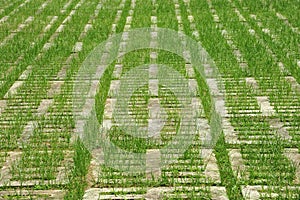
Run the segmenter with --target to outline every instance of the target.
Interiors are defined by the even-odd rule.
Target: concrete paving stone
[[[127,42],[123,41],[120,42],[119,52],[125,52],[127,47]]]
[[[299,150],[296,148],[285,148],[284,150],[284,154],[291,162],[292,160],[292,162],[296,168],[294,184],[299,184],[300,182],[300,157]]]
[[[275,111],[273,105],[272,107],[269,101],[268,97],[264,96],[260,96],[262,97],[256,97],[258,103],[260,107],[261,111],[264,116],[271,116],[275,114]]]
[[[240,62],[239,65],[241,68],[241,69],[246,70],[248,68],[248,64],[245,62]]]
[[[71,66],[67,65],[64,65],[61,69],[57,74],[56,78],[60,80],[66,79],[65,78],[67,74],[67,69]]]
[[[197,117],[204,117],[204,113],[205,115],[202,103],[200,99],[200,98],[197,97],[196,99],[195,97],[193,98],[192,99],[191,103],[194,111],[197,112]]]
[[[75,124],[74,133],[73,135],[72,133],[72,136],[70,140],[71,143],[74,143],[79,136],[82,137],[83,137],[84,132],[84,128],[86,121],[84,120],[76,120]]]
[[[110,97],[116,97],[117,93],[118,95],[118,89],[119,91],[121,81],[119,80],[112,80],[110,84],[110,87],[108,95]]]
[[[148,189],[148,191],[146,195],[146,199],[160,199],[164,197],[166,198],[167,197],[172,198],[170,197],[182,198],[187,199],[189,191],[195,193],[195,191],[198,191],[199,198],[203,197],[203,195],[207,194],[209,197],[210,195],[206,193],[212,193],[211,194],[211,198],[216,200],[223,199],[228,199],[226,192],[225,187],[213,186],[207,188],[203,187],[185,187],[179,186],[175,188],[173,187],[161,187]]]
[[[61,9],[60,12],[62,14],[63,14],[67,11],[65,9]]]
[[[179,16],[177,15],[176,17],[179,24],[182,24],[182,20],[181,16]],[[176,9],[178,13],[179,11],[178,15],[180,12],[181,11],[177,9]],[[175,8],[176,6],[177,5],[179,4],[175,4]]]
[[[231,164],[232,169],[234,174],[235,175],[240,179],[248,179],[249,175],[247,171],[246,165],[244,163],[240,149],[230,149],[228,154],[229,156],[229,160]]]
[[[132,16],[127,16],[126,19],[126,24],[131,24],[132,22]]]
[[[151,64],[149,67],[149,78],[152,79],[156,79],[158,75],[158,66],[155,64]]]
[[[217,77],[215,75],[216,72],[213,67],[209,64],[203,64],[204,70],[204,74],[201,75],[204,76],[208,78],[213,78]]]
[[[110,130],[112,128],[113,124],[111,120],[103,120],[102,127],[106,130]]]
[[[291,84],[292,88],[295,88],[293,89],[300,93],[300,85],[293,76],[288,76],[284,78]]]
[[[71,15],[73,15],[72,11],[73,12],[74,11],[75,14],[75,12],[78,8],[82,6],[82,5],[85,1],[86,0],[81,0],[79,3],[78,2],[74,8],[74,10],[73,10],[71,11]]]
[[[52,199],[54,200],[63,199],[66,192],[62,190],[40,190],[20,189],[16,189],[14,190],[10,190],[0,191],[0,198],[18,198],[15,196],[19,196],[23,199],[34,199],[45,200]]]
[[[194,18],[191,14],[190,16],[189,14],[188,19],[190,22],[191,23],[195,22],[194,21]]]
[[[17,181],[10,181],[4,184],[0,182],[0,187],[7,187],[5,186],[12,187],[33,187],[38,185],[40,186],[53,185],[57,185],[57,184],[61,185],[65,185],[69,182],[66,180],[59,180],[61,181],[53,180],[49,180],[51,181],[45,180],[30,180],[28,181],[21,181],[23,182]]]
[[[171,179],[169,180],[176,184],[194,184],[195,182],[195,178],[189,178],[183,177],[177,178],[172,177],[168,178]],[[212,178],[211,174],[209,174],[210,177],[209,178],[205,177],[201,178],[198,177],[199,180],[196,181],[201,182],[205,183],[210,182],[215,183]]]
[[[47,96],[52,98],[56,95],[60,93],[61,89],[61,87],[64,83],[64,81],[53,81],[51,84],[51,86],[47,93]]]
[[[238,61],[241,61],[239,60],[242,56],[242,55],[240,51],[241,50],[235,49],[233,52],[236,57],[237,57]]]
[[[3,111],[4,113],[5,108],[7,107],[7,103],[6,100],[0,100],[0,115]]]
[[[256,82],[255,78],[251,77],[246,77],[245,80],[247,85],[248,85],[254,89],[257,89],[255,90],[259,89],[259,87],[257,81]]]
[[[131,25],[129,24],[125,24],[124,29],[124,31],[130,31],[131,27]],[[127,41],[127,39],[123,39],[126,41]]]
[[[96,10],[100,10],[102,7],[102,3],[101,2],[97,4],[96,9]]]
[[[165,124],[165,120],[161,119],[148,119],[148,137],[155,138],[155,139],[159,139],[160,137],[160,133],[162,129],[163,129]]]
[[[151,96],[156,96],[157,98],[158,94],[159,88],[159,83],[158,79],[150,79],[149,82],[149,91]]]
[[[53,24],[57,21],[58,17],[59,16],[53,16],[51,20],[48,25],[44,28],[43,32],[45,33],[50,30]]]
[[[81,51],[82,51],[83,45],[83,43],[81,42],[76,42],[75,46],[74,46],[72,51],[73,53],[77,53]]]
[[[56,31],[57,33],[61,33],[64,29],[65,25],[64,26],[63,24],[59,26]]]
[[[197,124],[197,131],[199,134],[199,138],[200,136],[201,143],[209,142],[211,140],[210,125],[208,124],[208,120],[204,118],[198,118],[196,122]]]
[[[117,13],[117,17],[121,17],[123,11],[122,10],[118,10]]]
[[[3,16],[0,21],[0,23],[3,23],[8,20],[9,16]]]
[[[220,22],[219,17],[218,15],[214,14],[213,15],[213,21],[217,23],[219,23]]]
[[[228,117],[228,113],[225,103],[224,99],[220,98],[216,98],[218,99],[215,99],[215,108],[217,113],[220,114],[221,117]]]
[[[133,11],[136,5],[136,0],[131,0],[131,8]],[[130,15],[132,15],[131,13]]]
[[[4,98],[9,98],[10,95],[12,95],[16,94],[18,89],[23,85],[24,81],[15,81],[14,83],[8,91],[4,96]]]
[[[195,73],[193,68],[191,64],[185,64],[185,67],[188,78],[195,78]]]
[[[158,44],[157,41],[152,41],[154,40],[150,41],[150,48],[154,48],[153,49],[157,48]]]
[[[239,18],[239,21],[242,22],[246,22],[247,21],[236,7],[235,10],[235,11]]]
[[[183,53],[183,57],[185,60],[185,62],[189,64],[190,62],[191,64],[191,55],[189,50],[184,50]]]
[[[178,171],[180,172],[176,172],[176,177],[182,178],[187,177],[187,178],[190,177],[196,177],[203,176],[204,178],[204,175],[198,172],[192,172]],[[164,176],[168,177],[172,177],[174,176],[174,172],[170,171],[171,172],[164,172]]]
[[[151,23],[153,24],[157,24],[157,16],[151,16]]]
[[[214,153],[213,154],[212,149],[202,149],[201,154],[202,154],[201,157],[203,157],[204,161],[204,162],[206,165],[204,173],[206,178],[209,180],[213,181],[215,183],[221,183],[221,180],[218,166],[217,161],[217,160]]]
[[[32,70],[32,66],[30,64],[25,71],[20,75],[19,80],[23,80],[27,79]]]
[[[111,28],[112,32],[112,33],[116,33],[117,24],[112,24],[112,30]]]
[[[157,24],[151,24],[150,28],[151,26],[151,29],[157,30]]]
[[[143,197],[143,195],[131,195],[133,194],[124,195],[118,194],[120,195],[100,195],[87,193],[83,198],[83,200],[93,200],[110,199],[120,200],[125,199],[142,199]],[[93,196],[96,195],[98,196]]]
[[[46,113],[50,106],[51,105],[53,104],[54,100],[55,99],[43,99],[40,104],[38,108],[37,109],[37,113],[38,115],[42,115]]]
[[[159,178],[161,175],[161,154],[159,149],[148,149],[146,153],[146,177],[150,179],[151,179],[153,175],[155,178]]]
[[[63,7],[63,10],[67,10],[68,8],[71,4],[73,0],[69,0]]]
[[[229,39],[226,41],[229,46],[233,49],[235,49],[235,46],[233,40]]]
[[[211,196],[212,200],[229,200],[229,199],[226,192],[226,188],[224,187],[215,186],[211,186],[210,188]]]
[[[155,59],[153,60],[157,59],[157,52],[151,52],[150,55],[150,59]]]
[[[255,107],[256,106],[250,106],[246,108],[236,107],[231,107],[232,111],[232,113],[239,114],[239,116],[245,115],[252,116],[256,116],[260,115],[260,110],[256,110]]]
[[[113,72],[113,78],[115,78],[120,79],[121,77],[123,65],[121,64],[116,64]]]
[[[104,113],[104,119],[112,119],[113,115],[113,111],[117,101],[116,99],[107,99],[105,104]]]
[[[12,164],[21,158],[21,152],[8,152],[8,156],[6,158],[5,162],[3,164],[1,169],[0,170],[0,178],[1,176],[0,183],[0,187],[2,187],[8,184],[10,184],[11,175],[10,172],[11,169],[10,168]]]
[[[161,109],[159,98],[150,98],[149,101],[148,106],[149,114],[149,118],[151,119],[160,118],[161,116],[161,111],[162,107]]]
[[[196,30],[195,32],[194,30],[192,34],[194,36],[195,36],[196,39],[199,39],[200,36],[198,31]],[[193,30],[197,27],[196,26],[195,24],[191,24],[190,26],[192,30]]]
[[[151,34],[151,38],[152,40],[156,40],[158,37],[158,32],[154,31],[153,31],[149,34]]]
[[[96,69],[94,77],[91,79],[95,80],[99,80],[99,77],[103,77],[102,76],[106,68],[106,66],[102,65],[97,66],[97,69]]]
[[[93,28],[93,25],[88,23],[89,24],[86,24],[84,28],[84,32],[86,33]]]
[[[255,30],[251,29],[248,30],[251,35],[255,35]]]
[[[63,21],[62,24],[64,25],[68,23],[72,18],[72,15],[67,16]]]
[[[270,126],[270,128],[274,129],[274,130],[279,137],[285,140],[291,141],[292,139],[292,137],[290,136],[288,131],[284,125],[285,124],[278,119],[274,118],[269,120]]]
[[[33,135],[34,131],[34,130],[37,126],[38,125],[36,121],[29,121],[26,126],[25,126],[21,136],[18,142],[20,145],[21,146],[23,145],[21,144],[26,144],[29,140],[32,135]]]
[[[34,16],[30,16],[25,20],[24,24],[27,24],[33,21],[34,20]]]
[[[38,185],[50,185],[57,184],[64,185],[68,183],[68,176],[70,172],[72,165],[73,161],[73,157],[74,152],[70,153],[69,152],[71,151],[65,151],[65,158],[62,162],[62,166],[66,166],[64,167],[58,167],[57,170],[58,172],[56,176],[56,179],[52,180],[31,180],[19,181],[15,181],[9,180],[12,178],[10,173],[10,169],[7,169],[6,175],[4,179],[0,181],[0,187],[6,186],[6,185],[10,187],[21,187],[25,186],[30,187]],[[8,166],[11,166],[12,162],[16,162],[18,157],[19,159],[21,156],[21,152],[10,152],[12,160],[8,162],[11,164]],[[38,170],[40,169],[34,168],[30,169],[28,168],[24,170],[34,170],[34,169]],[[3,170],[0,171],[3,172]]]
[[[128,14],[131,16],[133,16],[134,11],[132,9],[128,11]]]
[[[276,186],[256,185],[244,185],[242,186],[241,186],[243,197],[247,200],[256,200],[264,198],[267,199],[276,199],[280,198],[289,199],[297,199],[298,196],[299,186]],[[290,196],[285,196],[288,194]]]
[[[233,144],[236,142],[238,142],[238,135],[236,131],[235,131],[233,126],[231,124],[229,120],[230,119],[227,119],[223,118],[222,121],[223,130],[225,138],[226,143]]]
[[[80,115],[84,118],[88,118],[91,114],[92,111],[95,106],[95,99],[93,98],[88,98],[90,99],[86,99],[84,106],[82,108]]]
[[[248,200],[258,200],[260,199],[260,195],[258,191],[259,188],[260,190],[261,186],[242,186],[242,193],[244,198]]]
[[[197,96],[198,86],[197,80],[195,79],[188,79],[188,83],[190,91],[193,96]]]
[[[228,34],[227,30],[223,29],[221,31],[222,36],[226,38],[228,35]]]
[[[276,15],[279,19],[283,20],[287,20],[287,18],[280,13],[277,12]]]
[[[191,195],[179,193],[170,194],[166,194],[161,198],[167,199],[165,198],[172,199],[182,199],[197,198],[201,199],[202,197],[202,199],[206,197],[204,196],[203,192],[193,192],[192,194],[192,198]],[[208,194],[206,198],[210,198],[208,196]]]
[[[206,80],[206,81],[209,87],[210,91],[211,92],[213,96],[220,96],[221,94],[220,89],[219,91],[218,83],[216,79],[209,78],[207,79]]]

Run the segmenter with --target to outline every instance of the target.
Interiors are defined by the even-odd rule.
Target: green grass
[[[300,69],[297,65],[299,58],[299,34],[295,31],[299,26],[299,0],[292,0],[287,2],[263,0],[257,2],[232,0],[190,1],[178,0],[179,9],[184,33],[195,40],[193,33],[198,30],[199,42],[212,58],[220,74],[220,80],[223,85],[227,118],[235,132],[238,142],[234,144],[227,140],[225,132],[220,135],[213,150],[216,159],[221,182],[216,182],[205,177],[206,164],[200,156],[202,145],[199,135],[195,136],[193,143],[175,163],[162,167],[160,175],[142,173],[134,174],[117,170],[108,165],[100,164],[98,177],[91,178],[93,171],[94,159],[82,141],[76,139],[72,104],[73,86],[76,74],[91,51],[112,34],[112,25],[116,22],[116,33],[122,33],[126,24],[126,20],[132,10],[131,29],[153,26],[150,17],[157,16],[157,27],[178,31],[180,25],[176,16],[175,1],[152,0],[137,0],[133,9],[131,0],[124,1],[124,5],[120,6],[121,0],[96,1],[80,0],[47,1],[47,5],[40,12],[36,12],[46,0],[29,1],[20,7],[22,0],[6,1],[0,0],[0,21],[5,15],[10,17],[0,24],[0,43],[6,40],[0,47],[0,100],[6,100],[6,108],[0,111],[0,199],[20,199],[24,196],[18,194],[17,190],[29,190],[28,198],[46,198],[33,193],[37,191],[50,190],[61,190],[65,192],[64,199],[81,199],[88,188],[108,188],[112,189],[99,195],[146,195],[149,189],[163,187],[173,188],[171,192],[162,192],[161,199],[213,199],[212,186],[224,187],[229,199],[246,199],[242,192],[244,186],[263,186],[258,191],[261,195],[260,199],[299,199],[299,185],[296,181],[298,167],[285,154],[286,149],[291,148],[299,149],[300,133],[300,92],[296,88],[300,81]],[[137,138],[114,123],[107,135],[113,144],[128,152],[146,154],[147,150],[163,148],[174,139],[179,130],[181,105],[179,100],[171,90],[162,84],[158,84],[158,97],[149,95],[149,83],[145,82],[141,87],[136,88],[128,103],[131,115],[138,125],[147,129],[149,124],[149,114],[148,105],[151,98],[158,98],[166,116],[165,124],[161,131],[161,139]],[[115,60],[107,69],[101,79],[95,99],[96,110],[94,114],[101,125],[103,119],[106,100],[113,97],[109,95],[110,81],[119,79],[112,76],[116,64],[122,64],[122,76],[136,67],[155,63],[167,65],[187,79],[186,60],[175,54],[167,51],[148,48],[132,51]],[[198,89],[195,97],[201,101],[206,122],[213,121],[214,112],[211,108],[214,102],[210,95],[210,88],[199,72],[195,72]],[[233,148],[241,153],[243,163],[246,167],[245,173],[238,177],[231,161],[230,152]],[[267,97],[275,112],[274,116],[264,116],[256,97]],[[53,100],[45,113],[39,114],[37,110],[42,102],[49,99]],[[24,81],[15,94],[4,97],[10,88],[17,81]],[[47,94],[55,81],[63,81],[58,92],[52,96]],[[236,55],[237,49],[241,54],[248,68],[242,69]],[[75,54],[72,50],[77,41],[83,43],[83,50]],[[60,33],[55,32],[71,12],[73,14]],[[13,33],[30,16],[35,18],[20,31]],[[26,79],[19,80],[20,75],[31,66],[31,71]],[[79,37],[88,23],[92,27],[83,38]],[[122,157],[114,155],[113,163],[123,165]],[[250,85],[245,79],[251,77],[257,82],[257,88]],[[291,136],[291,141],[281,138],[283,129]],[[9,173],[8,182],[1,186],[2,177],[8,177],[1,172]],[[42,49],[46,42],[51,42],[52,46],[48,50]],[[33,130],[24,130],[29,123],[35,123]],[[14,194],[3,196],[1,192],[15,190]],[[97,17],[93,15],[100,2],[101,6]],[[151,59],[151,52],[157,52],[157,60]],[[284,21],[278,17],[278,12],[288,18]],[[287,76],[294,77],[296,84],[286,79]],[[118,11],[122,11],[119,21],[115,21]],[[43,30],[53,21],[52,27],[45,32]],[[225,29],[231,39],[223,37]],[[134,36],[129,34],[129,40],[136,42]],[[135,191],[127,191],[128,187],[137,187]],[[240,20],[239,14],[246,18],[245,23]],[[194,16],[194,24],[189,21],[190,15]],[[284,64],[284,71],[278,65],[279,61]],[[89,140],[90,144],[96,144],[97,140]],[[12,152],[20,152],[14,159]],[[64,177],[64,181],[58,180],[58,176]],[[213,20],[217,14],[219,22]],[[30,185],[32,181],[37,181],[37,184]],[[145,40],[150,42],[150,34]],[[146,164],[146,160],[141,160],[140,163]],[[70,2],[63,13],[64,6]],[[249,29],[253,29],[255,33],[250,33]],[[283,126],[277,129],[274,125]],[[93,127],[96,131],[100,127]],[[138,77],[143,74],[134,74]],[[266,33],[267,28],[271,34]]]

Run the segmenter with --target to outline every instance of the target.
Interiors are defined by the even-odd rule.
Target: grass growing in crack
[[[216,157],[218,161],[218,165],[222,182],[226,187],[227,191],[227,194],[230,199],[234,199],[238,200],[243,198],[238,180],[234,175],[234,173],[232,170],[228,155],[228,146],[225,141],[224,135],[222,134],[219,139],[214,150]]]
[[[84,193],[85,189],[87,185],[86,178],[86,176],[88,172],[88,166],[90,165],[91,157],[90,153],[80,141],[78,141],[73,145],[75,146],[74,159],[74,167],[71,174],[68,186],[67,187],[67,191],[68,191],[64,198],[66,200],[81,199]]]

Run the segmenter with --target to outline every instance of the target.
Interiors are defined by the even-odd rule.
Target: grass
[[[17,190],[29,190],[28,198],[35,198],[35,191],[61,190],[65,192],[64,199],[81,199],[89,188],[107,189],[98,195],[120,195],[148,195],[149,189],[166,187],[171,190],[162,192],[161,199],[212,199],[214,194],[211,187],[224,188],[229,199],[246,199],[244,186],[262,186],[258,191],[261,199],[299,199],[298,167],[285,153],[286,149],[294,148],[299,151],[300,93],[296,88],[300,81],[300,69],[297,65],[299,58],[299,35],[295,30],[299,29],[298,1],[294,0],[287,2],[263,0],[257,2],[232,0],[210,0],[138,1],[125,0],[122,6],[121,0],[95,1],[65,0],[60,2],[40,0],[27,2],[20,6],[25,1],[16,0],[9,2],[1,0],[0,20],[7,16],[7,20],[0,23],[0,42],[7,41],[0,45],[0,100],[5,100],[7,105],[0,113],[0,199],[22,199],[22,194],[18,194]],[[181,19],[184,33],[196,40],[195,31],[199,33],[198,41],[206,50],[216,65],[220,74],[220,80],[224,87],[225,104],[228,114],[227,118],[234,131],[237,143],[230,142],[225,130],[219,137],[213,150],[215,157],[220,181],[209,179],[206,171],[207,163],[198,157],[202,146],[200,134],[195,136],[193,143],[175,163],[162,167],[159,176],[143,172],[138,175],[117,170],[106,164],[96,166],[100,173],[93,175],[95,160],[82,141],[76,139],[74,131],[76,127],[72,107],[72,97],[74,78],[87,56],[100,42],[104,41],[113,33],[112,28],[116,23],[116,33],[121,33],[129,24],[131,29],[154,26],[151,17],[157,17],[157,27],[178,31],[181,25],[177,19]],[[137,124],[147,129],[149,124],[149,116],[148,103],[156,97],[165,111],[166,119],[159,139],[137,138],[126,132],[114,123],[107,136],[113,144],[128,152],[145,154],[150,149],[164,148],[179,133],[181,103],[173,92],[164,85],[158,84],[158,96],[150,95],[148,89],[150,85],[146,82],[135,90],[129,101],[129,112]],[[122,64],[122,76],[137,66],[155,63],[168,65],[187,79],[186,61],[177,55],[166,51],[148,48],[133,51],[115,60],[106,70],[100,82],[95,100],[97,121],[101,124],[104,120],[106,99],[114,97],[109,95],[111,81],[120,80],[112,76],[116,64]],[[210,88],[199,72],[195,72],[198,89],[195,97],[201,101],[206,122],[213,120],[211,107],[214,102],[210,96]],[[229,152],[233,149],[240,153],[242,162],[245,166],[245,173],[239,177]],[[264,107],[257,101],[257,97],[266,97],[275,112],[272,116],[263,116]],[[123,165],[127,162],[137,163],[137,160],[125,160],[120,156],[104,155],[117,165]],[[15,94],[4,97],[10,88],[17,81],[23,82]],[[48,92],[56,81],[62,81],[57,93],[49,97]],[[44,113],[38,113],[37,109],[46,100],[53,100]],[[77,42],[82,42],[84,48],[75,54],[72,50]],[[241,52],[243,61],[248,66],[243,70],[236,52]],[[20,81],[19,77],[27,69],[31,69],[27,77]],[[70,14],[69,20],[64,22],[63,32],[55,32]],[[284,129],[292,140],[283,139],[281,135]],[[92,25],[90,30],[82,37],[86,24]],[[2,195],[2,191],[16,191],[13,195]],[[33,22],[24,23],[29,16],[34,16]],[[53,43],[49,49],[43,49],[45,43]],[[247,77],[255,81],[256,86],[249,84]],[[25,26],[18,32],[14,32],[23,22]],[[158,55],[156,60],[150,57],[152,51]],[[139,162],[146,164],[146,156]],[[278,13],[284,16],[288,19],[280,19]],[[95,11],[98,7],[100,12],[95,17]],[[132,18],[132,22],[127,22],[129,14]],[[116,20],[117,12],[121,13],[120,18]],[[278,67],[278,63],[283,63],[283,68]],[[297,84],[290,81],[292,76]],[[133,36],[129,35],[129,40],[134,40]],[[144,74],[134,74],[139,78]],[[20,154],[14,158],[13,152]],[[46,195],[37,198],[50,198]],[[9,181],[2,182],[7,176]],[[189,22],[192,16],[195,22]],[[213,20],[218,16],[219,22]],[[223,36],[226,30],[228,37]],[[93,144],[98,141],[88,141]],[[33,127],[27,127],[32,123]]]

